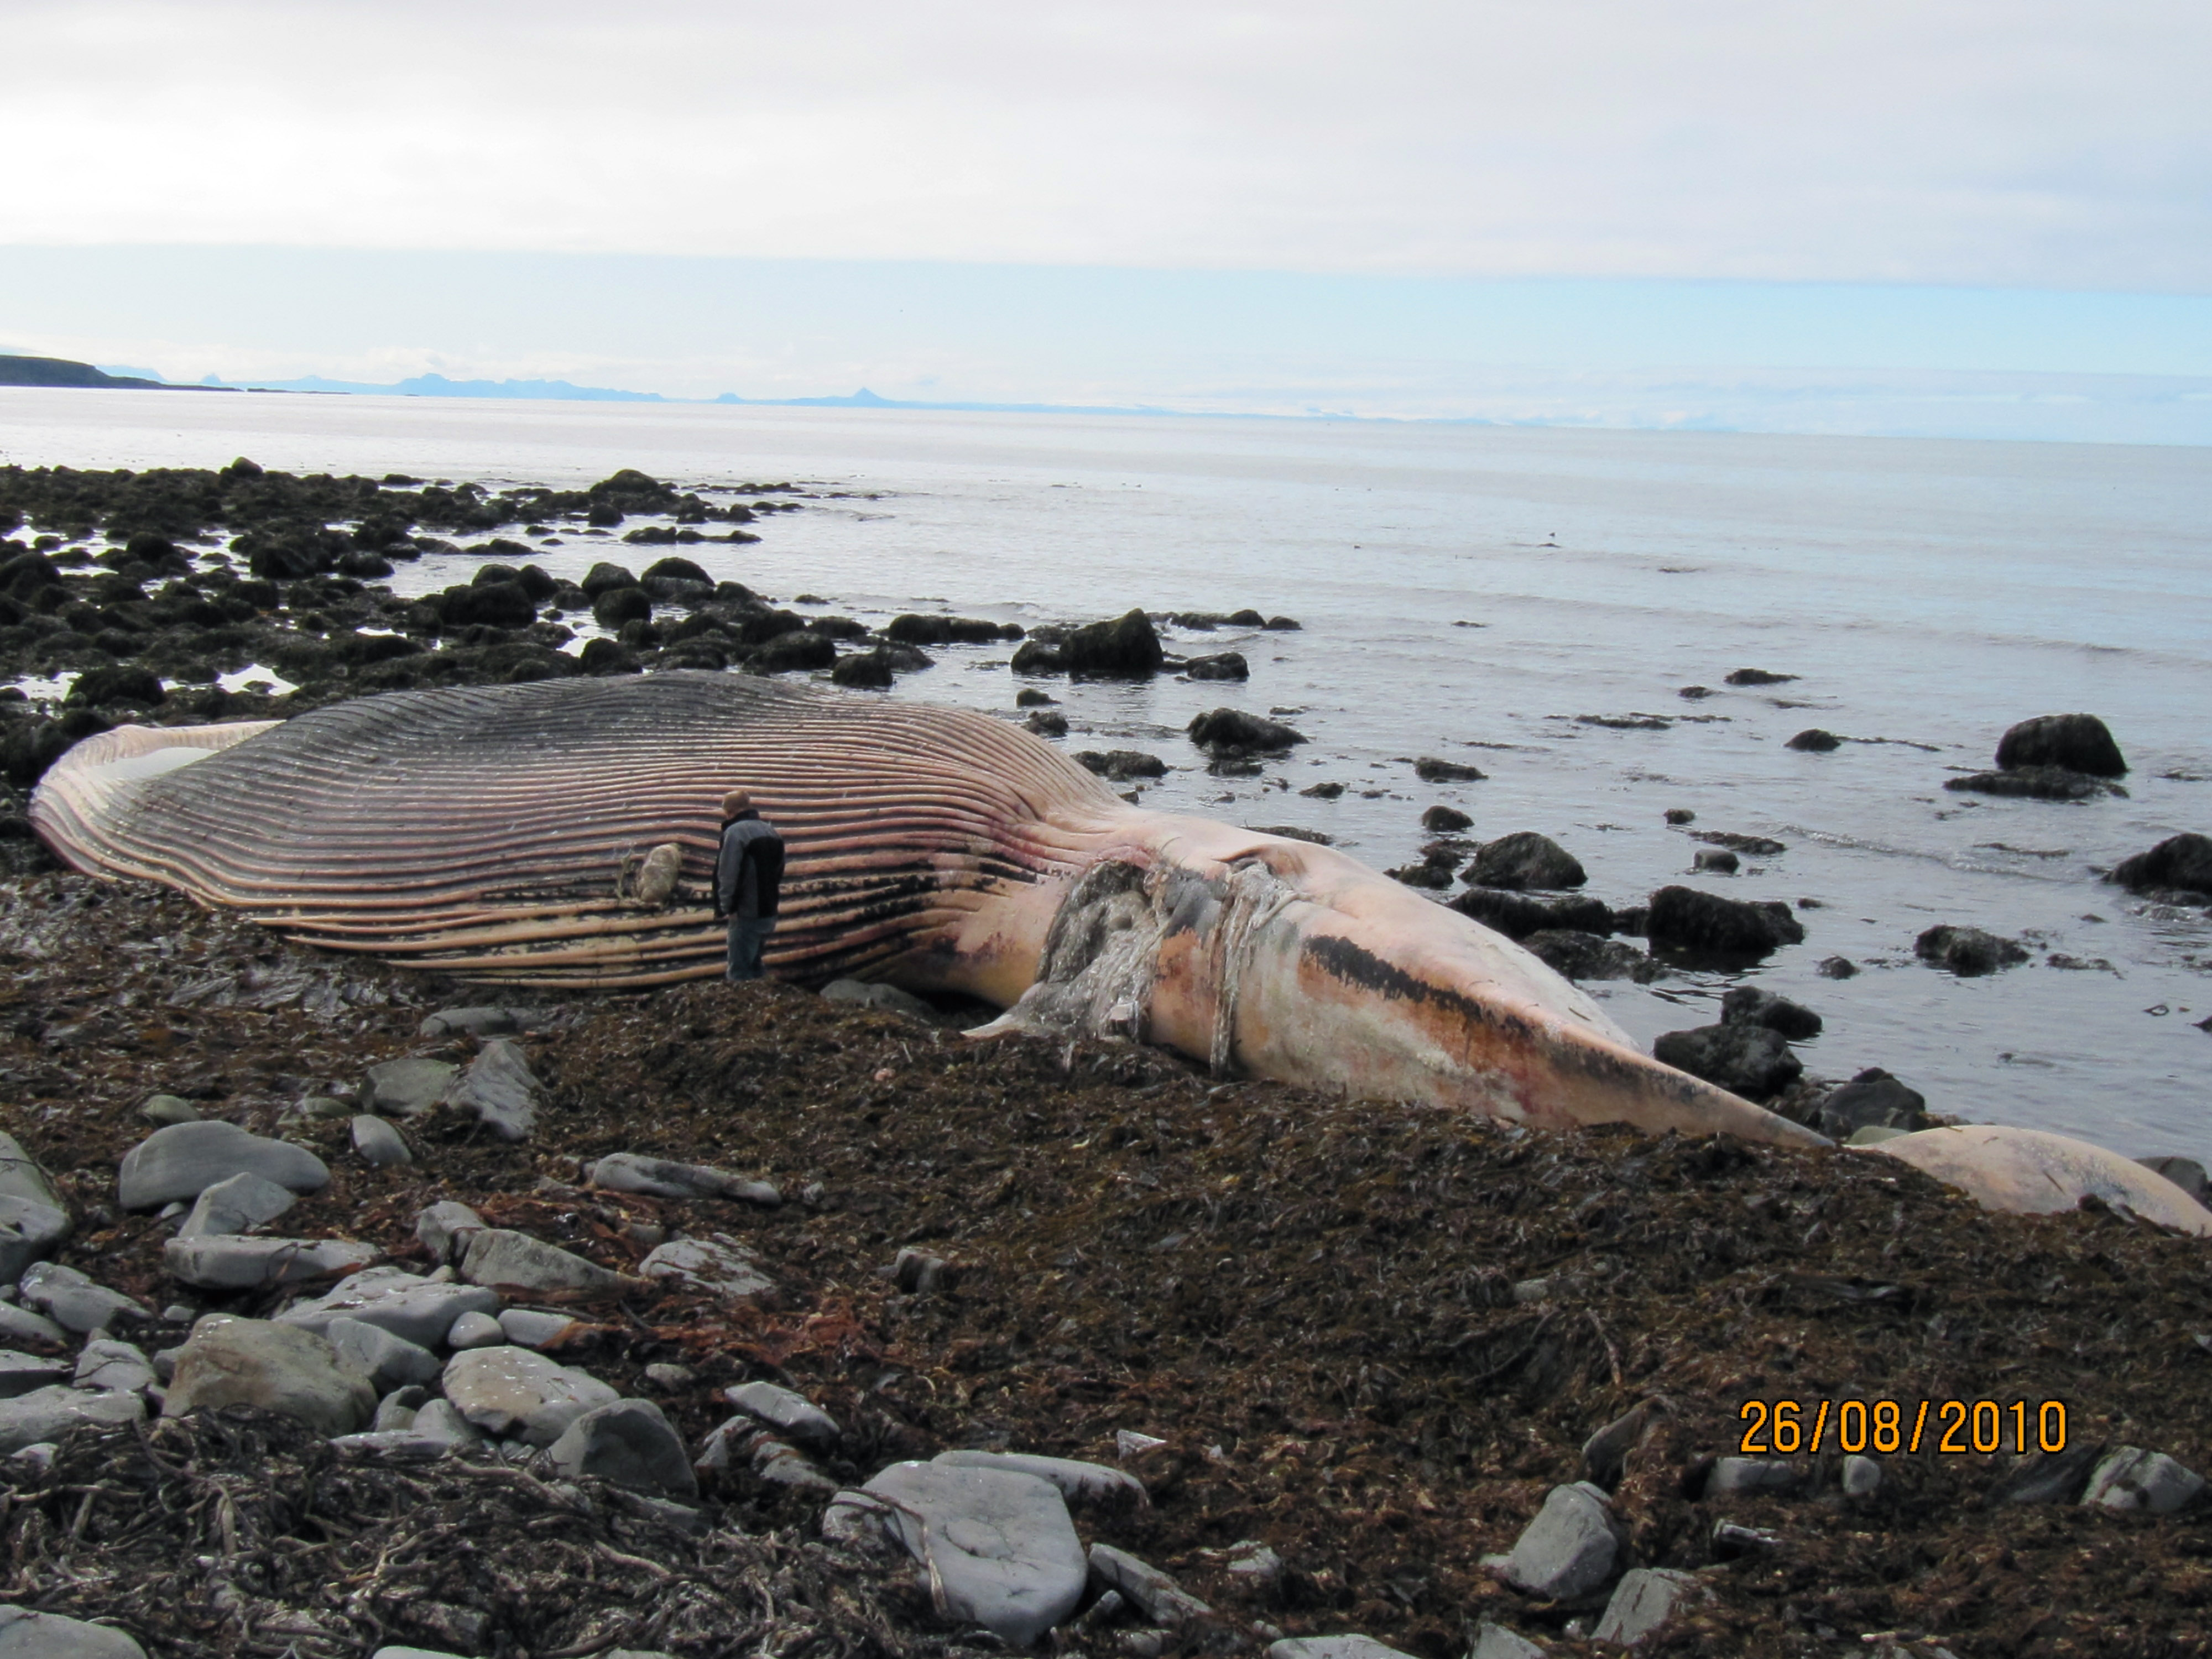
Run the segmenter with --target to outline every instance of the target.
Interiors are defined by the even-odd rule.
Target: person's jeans
[[[775,918],[732,915],[728,919],[726,979],[732,981],[750,981],[765,977],[761,957],[765,940],[775,929]]]

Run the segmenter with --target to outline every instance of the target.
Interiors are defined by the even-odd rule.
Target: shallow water
[[[1323,423],[0,389],[0,460],[89,465],[219,465],[242,453],[269,466],[573,485],[629,465],[691,486],[795,479],[843,494],[763,523],[759,545],[676,550],[784,602],[809,591],[864,621],[928,606],[1031,623],[1148,608],[1288,612],[1304,632],[1175,635],[1173,650],[1244,652],[1249,684],[1048,684],[1071,720],[1067,747],[1146,747],[1177,767],[1146,804],[1322,830],[1378,867],[1413,855],[1421,808],[1442,799],[1473,813],[1479,836],[1535,828],[1563,842],[1590,870],[1590,891],[1618,905],[1677,879],[1747,897],[1812,900],[1806,945],[1780,952],[1753,977],[1822,1012],[1828,1029],[1800,1052],[1821,1076],[1881,1064],[1925,1091],[1934,1110],[2079,1133],[2133,1154],[2212,1150],[2212,939],[2203,914],[2158,912],[2097,881],[2098,869],[2179,830],[2212,830],[2212,450]],[[2130,799],[2072,806],[1947,793],[1944,777],[1989,764],[2002,729],[2026,715],[2077,709],[2104,715],[2130,758]],[[1261,780],[1211,779],[1181,731],[1193,714],[1220,704],[1279,709],[1313,740]],[[2031,942],[2032,964],[1961,981],[1913,961],[1913,937],[1942,921],[1975,924]],[[951,647],[895,695],[1012,711],[1007,647]],[[1589,987],[1638,1038],[1710,1020],[1723,979],[1685,975],[1651,987]],[[1680,805],[1704,829],[1771,836],[1790,849],[1728,877],[1687,875],[1696,843],[1662,818]],[[562,574],[610,556],[640,568],[660,551],[566,533],[539,561]],[[1432,788],[1409,765],[1424,753],[1479,763],[1486,781]],[[1814,724],[1857,740],[1827,756],[1788,750],[1786,738]],[[1735,690],[1722,682],[1742,665],[1799,675],[1792,684]],[[457,579],[429,559],[400,569],[404,592]],[[1660,715],[1666,729],[1608,729],[1577,716]],[[1352,786],[1334,803],[1294,793],[1322,778]],[[1865,970],[1840,982],[1814,972],[1832,954]],[[2110,968],[2048,966],[2054,952]]]

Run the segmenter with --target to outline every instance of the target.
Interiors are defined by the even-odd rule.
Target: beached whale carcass
[[[1509,940],[1330,849],[1198,818],[1136,810],[1048,744],[983,714],[731,675],[680,672],[394,693],[325,708],[283,722],[175,728],[122,727],[81,742],[46,775],[30,807],[39,835],[77,869],[165,883],[306,943],[491,981],[545,986],[644,987],[720,972],[723,933],[703,903],[725,790],[747,787],[788,842],[787,896],[768,960],[776,975],[811,984],[849,975],[979,996],[1010,1011],[996,1028],[1116,1033],[1168,1046],[1212,1066],[1369,1096],[1423,1099],[1537,1124],[1626,1123],[1798,1145],[1823,1144],[1814,1133],[1644,1055],[1586,995]],[[664,906],[625,898],[620,872],[651,848],[682,846],[684,880]]]

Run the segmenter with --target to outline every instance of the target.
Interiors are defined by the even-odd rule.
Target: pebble
[[[152,1313],[135,1299],[98,1285],[81,1271],[61,1264],[40,1261],[26,1271],[17,1284],[23,1303],[68,1331],[88,1334],[103,1331],[112,1322],[150,1320]]]
[[[158,1093],[149,1097],[138,1109],[138,1116],[158,1127],[201,1121],[201,1114],[187,1101],[174,1095]]]
[[[481,1037],[510,1035],[524,1030],[540,1018],[537,1011],[492,1006],[469,1006],[440,1010],[425,1018],[419,1029],[422,1037],[432,1039],[462,1034]]]
[[[508,1339],[500,1319],[486,1312],[471,1311],[462,1315],[455,1321],[447,1335],[447,1346],[457,1352],[503,1345]]]
[[[276,1316],[277,1322],[321,1333],[333,1318],[351,1316],[429,1349],[442,1345],[455,1321],[466,1311],[497,1312],[498,1295],[486,1288],[428,1279],[398,1267],[370,1267],[344,1281],[325,1297],[296,1305]]]
[[[1844,1458],[1840,1476],[1841,1489],[1847,1497],[1861,1498],[1872,1497],[1879,1489],[1882,1477],[1881,1465],[1875,1459],[1856,1455],[1848,1455]]]
[[[2112,1450],[2094,1466],[2080,1504],[2118,1510],[2140,1510],[2154,1514],[2172,1513],[2192,1503],[2205,1489],[2205,1480],[2167,1455],[2123,1445]]]
[[[582,1327],[572,1316],[525,1309],[506,1309],[498,1314],[498,1322],[507,1340],[516,1346],[534,1350],[547,1348],[565,1339],[569,1333]]]
[[[1060,1490],[1073,1510],[1111,1510],[1144,1506],[1149,1500],[1143,1485],[1127,1473],[1095,1463],[1037,1455],[963,1449],[940,1453],[932,1461],[941,1466],[1008,1469],[1048,1480]]]
[[[155,1209],[173,1200],[195,1199],[207,1187],[240,1173],[254,1173],[296,1192],[317,1192],[329,1182],[330,1172],[320,1158],[305,1148],[251,1134],[234,1125],[216,1120],[173,1125],[157,1131],[123,1157],[118,1173],[118,1200],[125,1210]]]
[[[1215,1553],[1225,1558],[1224,1573],[1262,1584],[1273,1584],[1281,1577],[1284,1565],[1279,1555],[1269,1547],[1257,1540],[1245,1540]]]
[[[53,1322],[10,1302],[0,1302],[0,1342],[33,1341],[60,1343],[66,1340],[68,1333]]]
[[[1267,1659],[1409,1659],[1402,1651],[1364,1635],[1350,1634],[1334,1636],[1278,1639],[1267,1648]]]
[[[1486,1620],[1479,1626],[1475,1641],[1468,1659],[1545,1659],[1545,1650],[1534,1643],[1504,1627]]]
[[[824,1454],[836,1450],[842,1438],[842,1430],[835,1419],[816,1404],[794,1391],[764,1381],[729,1387],[723,1391],[723,1398],[739,1412],[772,1427],[797,1443]]]
[[[72,1379],[76,1388],[113,1392],[143,1393],[159,1385],[160,1379],[147,1356],[136,1345],[113,1339],[95,1338],[87,1342],[78,1357]]]
[[[1091,1580],[1101,1587],[1117,1591],[1154,1626],[1174,1628],[1212,1612],[1206,1603],[1184,1591],[1170,1575],[1114,1547],[1094,1542],[1087,1557]]]
[[[11,1605],[0,1607],[0,1659],[146,1659],[143,1647],[121,1630]]]
[[[911,1248],[902,1249],[892,1261],[891,1278],[900,1291],[915,1295],[930,1294],[950,1287],[951,1267],[943,1258]]]
[[[1592,1593],[1611,1577],[1620,1543],[1602,1489],[1587,1482],[1553,1487],[1536,1516],[1524,1528],[1504,1565],[1506,1581],[1524,1591],[1557,1600],[1571,1600]]]
[[[445,1446],[473,1447],[482,1443],[484,1437],[449,1400],[432,1398],[418,1408],[410,1429],[419,1438],[429,1439]]]
[[[392,1125],[380,1117],[365,1114],[355,1115],[351,1121],[351,1140],[356,1153],[374,1167],[388,1167],[411,1164],[415,1159],[404,1139]]]
[[[534,1127],[538,1113],[538,1085],[517,1044],[504,1036],[490,1038],[447,1095],[447,1103],[472,1115],[501,1138],[512,1142],[525,1139]]]
[[[1626,1573],[1613,1594],[1593,1634],[1594,1640],[1633,1647],[1659,1631],[1685,1601],[1709,1595],[1705,1586],[1693,1574],[1673,1570],[1638,1568]]]
[[[1740,860],[1736,854],[1727,849],[1707,848],[1698,849],[1693,855],[1693,870],[1717,873],[1736,873],[1740,867]]]
[[[606,1189],[672,1199],[728,1198],[775,1207],[782,1202],[779,1189],[768,1182],[747,1179],[727,1170],[628,1153],[617,1153],[601,1158],[587,1174],[591,1184]]]
[[[360,1101],[368,1110],[386,1115],[419,1116],[428,1113],[442,1102],[459,1073],[459,1066],[451,1062],[417,1056],[386,1061],[368,1067]]]
[[[690,1367],[672,1363],[659,1362],[646,1365],[643,1374],[646,1380],[653,1386],[664,1391],[672,1392],[687,1387],[696,1381],[696,1374]]]
[[[617,1295],[641,1288],[638,1281],[527,1235],[507,1229],[488,1228],[470,1236],[459,1266],[460,1276],[473,1285],[540,1292],[574,1291],[588,1294]],[[652,1273],[652,1257],[648,1257],[643,1271]]]
[[[92,1391],[57,1384],[37,1389],[0,1402],[0,1454],[13,1453],[27,1446],[45,1442],[58,1442],[68,1430],[82,1424],[110,1426],[139,1421],[144,1416],[144,1403],[136,1393]]]
[[[1788,1492],[1796,1491],[1800,1484],[1799,1472],[1789,1463],[1777,1460],[1741,1456],[1720,1457],[1711,1471],[1705,1490],[1707,1496],[1755,1492]]]
[[[327,1437],[353,1433],[374,1415],[378,1398],[366,1377],[342,1360],[331,1342],[319,1333],[280,1323],[216,1315],[201,1319],[179,1355],[163,1407],[164,1416],[182,1416],[202,1407],[254,1406],[293,1416]]]
[[[1671,1409],[1669,1402],[1662,1396],[1644,1398],[1620,1417],[1595,1431],[1583,1445],[1582,1455],[1586,1477],[1592,1482],[1605,1488],[1614,1486],[1622,1473],[1627,1454],[1639,1443],[1650,1425]]]
[[[417,1214],[414,1232],[417,1239],[440,1264],[452,1260],[465,1248],[468,1236],[484,1231],[488,1225],[470,1206],[454,1200],[441,1200],[428,1206]]]
[[[619,1398],[615,1390],[584,1371],[565,1368],[530,1350],[510,1345],[463,1352],[447,1362],[442,1378],[445,1396],[469,1423],[490,1435],[515,1437],[534,1446],[550,1445],[578,1418],[598,1407],[612,1404]]]
[[[366,1376],[377,1389],[385,1393],[431,1382],[439,1373],[441,1363],[429,1349],[358,1319],[341,1317],[330,1320],[323,1334],[340,1358]]]
[[[203,1289],[234,1290],[287,1284],[357,1272],[381,1254],[374,1245],[344,1240],[304,1240],[217,1234],[191,1238],[170,1239],[163,1248],[165,1270],[182,1282]]]
[[[1166,1439],[1132,1430],[1121,1429],[1115,1433],[1116,1455],[1125,1459],[1170,1443]]]
[[[639,1272],[644,1278],[670,1281],[684,1287],[708,1291],[732,1298],[758,1295],[774,1289],[774,1282],[762,1272],[751,1253],[723,1235],[708,1238],[687,1237],[672,1240],[654,1249],[641,1262]]]
[[[878,1473],[860,1491],[892,1504],[884,1522],[890,1534],[932,1571],[932,1589],[945,1615],[957,1621],[981,1624],[1012,1646],[1026,1647],[1070,1616],[1082,1601],[1090,1566],[1058,1488],[1035,1476],[986,1469],[951,1468],[921,1462],[899,1462]]]
[[[175,1237],[186,1240],[206,1236],[246,1233],[286,1213],[297,1201],[290,1189],[262,1176],[246,1172],[219,1181],[201,1190]]]
[[[825,1001],[866,1007],[933,1024],[938,1021],[937,1010],[921,998],[896,986],[844,979],[830,981],[819,994]]]
[[[698,1486],[684,1443],[658,1405],[644,1400],[628,1399],[592,1409],[577,1417],[552,1443],[547,1455],[553,1468],[568,1479],[592,1476],[626,1488],[679,1498],[696,1498]]]

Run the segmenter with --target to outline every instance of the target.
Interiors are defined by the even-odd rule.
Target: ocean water
[[[1414,858],[1423,808],[1444,800],[1472,814],[1477,836],[1540,830],[1581,858],[1594,895],[1625,905],[1672,881],[1799,904],[1808,939],[1744,977],[1813,1006],[1827,1028],[1799,1052],[1820,1076],[1882,1065],[1925,1092],[1934,1110],[2079,1133],[2130,1153],[2212,1154],[2211,931],[2203,913],[2152,908],[2098,879],[2102,868],[2179,830],[2212,827],[2212,449],[1300,422],[0,389],[0,461],[91,466],[217,465],[244,453],[269,466],[573,486],[628,465],[694,488],[791,479],[807,487],[805,509],[762,523],[760,544],[679,550],[783,602],[809,592],[864,621],[927,608],[1035,624],[1151,609],[1289,613],[1303,631],[1171,635],[1173,651],[1243,651],[1249,683],[1047,684],[1070,719],[1069,748],[1142,747],[1176,767],[1146,805],[1321,831],[1378,868]],[[2004,726],[2033,714],[2099,713],[2130,759],[2128,799],[2071,805],[1948,793],[1946,777],[1988,765]],[[1312,740],[1256,780],[1212,778],[1182,732],[1192,714],[1220,704],[1279,711]],[[1638,1039],[1710,1021],[1729,977],[1697,975],[1589,988]],[[946,647],[893,695],[1013,713],[1010,647]],[[1980,926],[2029,944],[2029,965],[1961,981],[1914,960],[1913,938],[1939,921]],[[1788,848],[1729,877],[1689,873],[1696,843],[1662,817],[1680,806],[1703,829],[1769,836]],[[570,575],[607,556],[642,567],[657,551],[567,533],[539,562]],[[1424,754],[1474,763],[1485,781],[1431,787],[1409,764]],[[400,570],[403,592],[466,577],[429,559]],[[1811,725],[1854,739],[1826,756],[1784,747]],[[1747,665],[1799,678],[1739,690],[1724,677]],[[1581,716],[1658,716],[1662,729],[1595,726]],[[1322,779],[1349,786],[1334,802],[1296,793]],[[1815,972],[1832,955],[1863,970],[1839,981]]]

